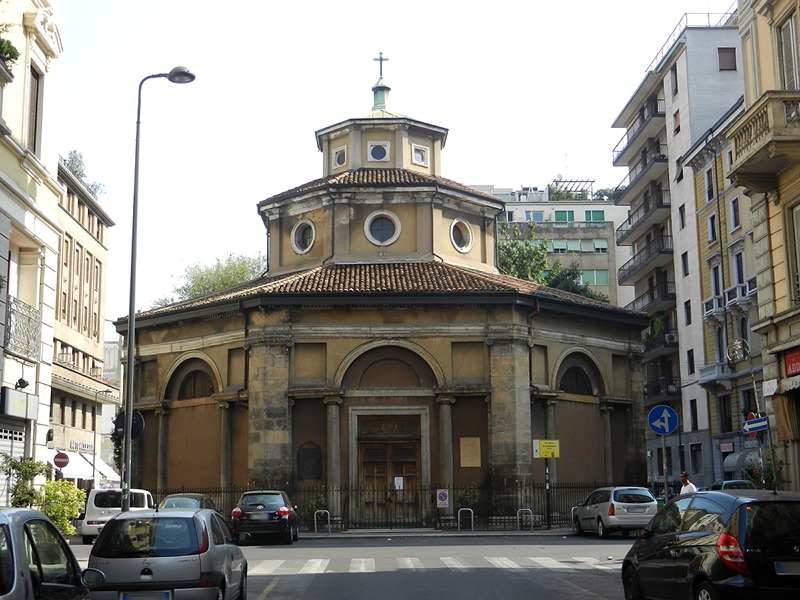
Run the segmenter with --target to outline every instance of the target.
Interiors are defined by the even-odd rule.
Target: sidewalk
[[[400,528],[396,529],[353,529],[342,531],[333,530],[330,534],[326,529],[319,529],[315,531],[300,531],[300,537],[307,539],[342,538],[383,538],[390,537],[394,538],[445,537],[514,537],[543,536],[570,536],[575,534],[571,528],[538,528],[523,530],[472,530],[462,528],[460,532],[456,529],[447,529],[443,530],[429,529]]]

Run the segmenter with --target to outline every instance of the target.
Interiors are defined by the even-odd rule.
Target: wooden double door
[[[420,474],[420,440],[372,440],[359,442],[360,497],[359,502],[359,521],[363,527],[406,527],[418,525],[422,522],[421,509]]]

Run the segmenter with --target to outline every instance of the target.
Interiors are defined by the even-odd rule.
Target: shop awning
[[[92,479],[93,474],[91,464],[85,460],[80,453],[70,451],[51,449],[46,449],[46,461],[54,470],[58,470],[54,465],[54,458],[57,453],[61,452],[65,454],[69,457],[69,461],[67,465],[60,470],[65,479]]]
[[[115,470],[98,456],[94,457],[94,464],[95,476],[103,482],[113,483],[114,482],[121,482],[121,477],[117,474]],[[81,454],[79,455],[89,464],[91,470],[93,458],[91,454]]]
[[[723,464],[724,471],[732,471],[744,469],[757,469],[761,468],[759,453],[759,449],[747,449],[745,450],[731,453],[725,456]],[[768,451],[764,449],[762,451],[764,463],[768,463],[770,458]]]

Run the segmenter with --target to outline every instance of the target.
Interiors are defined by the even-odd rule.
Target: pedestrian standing
[[[685,471],[680,473],[680,478],[682,485],[680,492],[681,495],[696,492],[697,490],[696,486],[690,481],[689,474]]]

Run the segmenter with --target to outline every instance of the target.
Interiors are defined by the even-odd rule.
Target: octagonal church
[[[545,478],[545,461],[534,457],[533,439],[559,440],[559,457],[547,459],[550,481],[645,483],[645,472],[640,331],[649,323],[644,315],[498,273],[496,218],[505,208],[498,199],[440,175],[448,129],[387,111],[388,88],[381,77],[373,88],[372,111],[316,131],[316,143],[322,155],[322,177],[258,202],[257,209],[268,234],[267,271],[260,279],[217,293],[136,314],[134,405],[147,423],[143,435],[134,441],[132,485],[151,489],[247,486],[347,489],[351,523],[365,522],[379,514],[375,506],[400,489],[409,492],[396,510],[424,523],[436,509],[427,490],[469,485],[496,491],[513,482],[536,482]],[[115,323],[119,332],[127,336],[127,318]],[[345,510],[332,502],[331,512]]]

